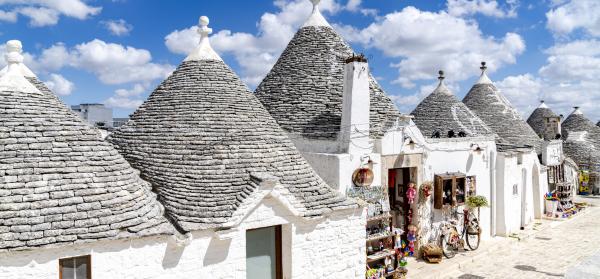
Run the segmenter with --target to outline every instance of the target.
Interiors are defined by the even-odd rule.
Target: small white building
[[[464,98],[463,103],[491,128],[498,137],[496,143],[498,152],[495,158],[491,158],[493,175],[496,179],[495,184],[492,184],[492,220],[492,229],[496,235],[506,236],[519,230],[531,224],[533,219],[542,217],[544,206],[544,195],[548,190],[546,167],[541,164],[538,154],[542,154],[542,141],[533,130],[523,119],[519,113],[499,91],[487,75],[485,62],[481,63],[482,74]]]
[[[485,197],[490,204],[495,204],[496,200],[492,200],[492,187],[494,183],[492,158],[497,156],[495,140],[496,136],[486,124],[468,108],[444,85],[444,72],[440,71],[438,87],[418,104],[411,114],[417,126],[425,137],[423,145],[426,156],[424,174],[426,180],[433,182],[433,196],[427,202],[419,204],[418,210],[422,244],[436,241],[440,235],[440,226],[443,221],[457,220],[462,227],[461,216],[456,216],[454,212],[463,213],[467,197],[477,195]],[[488,238],[494,235],[492,228],[492,217],[490,208],[481,208],[479,214],[482,238]]]

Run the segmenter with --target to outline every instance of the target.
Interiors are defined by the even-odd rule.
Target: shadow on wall
[[[473,159],[473,154],[471,153],[468,158],[466,166],[466,172],[468,173],[470,172],[473,165],[474,157]]]
[[[203,266],[207,266],[220,263],[226,260],[229,252],[232,240],[230,238],[221,240],[216,237],[212,237],[206,252],[203,262]]]

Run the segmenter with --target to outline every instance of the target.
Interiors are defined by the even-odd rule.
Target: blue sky
[[[449,87],[462,99],[479,75],[479,61],[488,61],[491,78],[526,117],[542,98],[558,113],[569,114],[573,105],[582,106],[585,114],[595,121],[600,119],[595,103],[600,101],[600,84],[596,81],[600,73],[600,1],[588,0],[571,1],[559,0],[533,1],[453,0],[439,1],[367,0],[322,0],[321,9],[325,17],[351,44],[358,52],[364,52],[370,59],[371,70],[402,112],[409,113],[419,101],[434,89],[438,69],[446,70]],[[115,116],[128,116],[181,61],[197,41],[195,26],[200,15],[209,15],[213,32],[211,41],[215,49],[252,89],[257,85],[310,12],[312,6],[308,0],[220,1],[152,1],[130,0],[97,1],[1,0],[0,5],[0,40],[18,39],[23,42],[27,64],[68,104],[99,102],[115,107]]]

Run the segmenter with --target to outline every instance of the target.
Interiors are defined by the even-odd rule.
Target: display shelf
[[[384,220],[391,219],[392,216],[388,213],[384,213],[386,214],[377,215],[370,217],[367,218],[367,222],[375,221],[380,220]]]
[[[383,259],[387,258],[386,257],[395,255],[395,252],[391,250],[387,249],[386,250],[380,251],[371,255],[367,256],[367,263],[369,263],[377,261]]]
[[[383,239],[388,238],[394,235],[390,234],[384,235],[380,234],[379,234],[372,236],[368,236],[366,240],[368,242]]]

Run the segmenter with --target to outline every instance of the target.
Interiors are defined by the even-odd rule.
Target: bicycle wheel
[[[455,255],[454,247],[449,243],[447,237],[444,235],[442,235],[441,238],[441,246],[443,254],[447,259],[454,257]],[[449,235],[448,238],[450,237]]]
[[[480,233],[475,234],[471,234],[467,233],[466,236],[466,240],[468,247],[472,250],[477,250],[479,246],[480,242]]]

